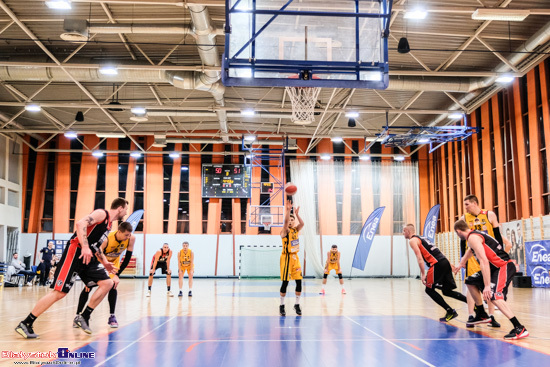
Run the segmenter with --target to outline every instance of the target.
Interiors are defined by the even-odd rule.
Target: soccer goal
[[[239,270],[239,278],[280,278],[280,257],[282,249],[281,246],[244,245],[240,247]]]

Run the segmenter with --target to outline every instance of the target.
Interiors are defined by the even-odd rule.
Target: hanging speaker
[[[78,111],[76,114],[75,119],[75,121],[79,122],[83,122],[84,120],[84,115],[82,111]]]
[[[349,118],[348,123],[348,127],[356,127],[356,122],[354,118]]]
[[[397,51],[400,53],[405,54],[410,52],[410,48],[409,43],[406,37],[401,37],[398,44]]]

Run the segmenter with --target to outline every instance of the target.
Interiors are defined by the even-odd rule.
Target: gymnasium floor
[[[356,279],[346,282],[347,295],[341,295],[337,280],[329,278],[326,296],[319,295],[320,280],[306,279],[302,299],[303,317],[297,317],[292,307],[295,299],[291,291],[287,295],[287,318],[278,317],[278,280],[195,279],[192,298],[166,298],[165,279],[155,279],[152,298],[145,298],[146,280],[121,280],[117,307],[118,329],[110,329],[107,324],[108,306],[106,298],[92,315],[91,327],[94,332],[91,337],[71,325],[82,284],[78,283],[68,296],[50,309],[35,322],[35,330],[41,337],[36,340],[23,340],[13,329],[30,310],[37,299],[47,291],[44,287],[7,288],[0,291],[1,323],[5,327],[0,339],[3,355],[0,365],[12,365],[25,359],[5,358],[4,352],[46,352],[66,348],[83,356],[90,352],[95,353],[94,358],[63,359],[53,363],[78,361],[84,366],[241,366],[398,366],[452,366],[472,364],[476,366],[550,366],[550,316],[548,309],[550,291],[546,289],[523,289],[511,288],[509,300],[519,320],[524,323],[531,334],[529,338],[511,342],[503,341],[502,336],[511,329],[510,323],[497,310],[497,319],[503,324],[499,330],[485,326],[465,329],[466,306],[452,299],[447,301],[459,311],[459,318],[447,325],[437,322],[444,312],[424,294],[420,281],[413,279]],[[31,357],[27,361],[47,362],[53,359]],[[173,290],[177,295],[177,282],[172,281]]]

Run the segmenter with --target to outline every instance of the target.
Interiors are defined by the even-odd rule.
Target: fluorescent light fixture
[[[190,169],[186,166],[182,166],[181,169],[183,171],[187,171]]]
[[[417,140],[417,143],[420,144],[426,144],[430,142],[430,139],[428,138],[421,138]]]
[[[405,12],[404,17],[406,19],[410,19],[421,20],[426,18],[427,14],[427,13],[425,10],[421,9],[413,9],[413,10]]]
[[[530,13],[530,11],[525,9],[510,9],[488,8],[480,8],[472,13],[472,20],[484,20],[507,21],[523,21]]]
[[[93,151],[92,154],[95,157],[99,158],[104,156],[104,153],[102,151],[96,150],[97,151]]]
[[[118,75],[118,70],[115,66],[109,65],[104,65],[99,68],[99,72],[104,75]]]
[[[247,141],[251,142],[256,140],[256,136],[254,135],[245,135],[244,138],[245,141]]]
[[[132,113],[136,115],[145,115],[147,112],[146,108],[142,107],[132,107],[131,110]]]
[[[123,133],[109,133],[106,132],[102,133],[96,133],[96,136],[100,138],[124,138],[127,136]]]
[[[371,156],[370,158],[370,155],[366,154],[363,154],[359,156],[359,159],[363,161],[367,161],[370,160]]]
[[[319,157],[323,160],[330,160],[331,158],[332,157],[328,154],[323,154]]]
[[[77,133],[73,131],[68,131],[64,133],[64,135],[65,137],[70,139],[77,138]]]
[[[396,161],[403,161],[405,160],[405,156],[401,155],[397,155],[392,158]]]
[[[458,112],[454,113],[450,113],[448,117],[452,119],[461,119],[463,117],[463,113],[459,113]]]
[[[346,112],[345,116],[349,118],[357,118],[359,117],[359,113],[354,111],[348,111],[350,112]]]
[[[134,151],[136,152],[131,152],[130,155],[132,158],[141,158],[142,154],[140,152]]]
[[[40,112],[41,110],[41,106],[37,104],[29,104],[25,106],[25,110],[31,112]]]
[[[246,110],[242,110],[241,113],[242,116],[253,116],[257,113],[254,110],[250,109],[244,109]]]
[[[181,155],[177,152],[170,152],[169,155],[169,157],[175,159],[175,158],[179,158],[180,156]]]
[[[51,9],[66,10],[71,9],[71,2],[68,0],[49,0],[51,1],[46,1],[46,6]]]
[[[331,141],[335,143],[339,143],[343,142],[343,138],[341,137],[333,137],[332,136]]]
[[[510,75],[504,74],[500,76],[496,79],[497,84],[498,83],[501,83],[506,84],[511,82],[516,78]]]

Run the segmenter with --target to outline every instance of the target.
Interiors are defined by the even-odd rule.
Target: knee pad
[[[295,291],[297,292],[301,292],[302,290],[302,281],[300,280],[296,280],[296,287]]]
[[[344,278],[343,277],[341,273],[338,273],[338,278],[340,279]]]
[[[280,293],[286,293],[287,287],[289,283],[289,281],[283,281],[280,289]]]
[[[325,279],[327,279],[328,275],[326,272],[323,277]]]

